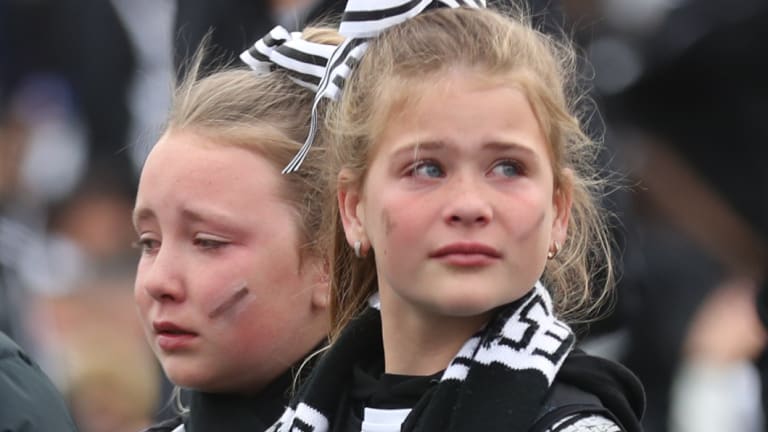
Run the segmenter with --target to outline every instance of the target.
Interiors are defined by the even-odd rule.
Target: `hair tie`
[[[266,35],[255,43],[252,47],[241,54],[240,59],[256,72],[261,74],[270,72],[278,68],[286,71],[290,79],[299,85],[316,92],[325,72],[328,60],[337,46],[310,42],[303,39],[301,32],[288,32],[283,26],[276,26]]]
[[[292,160],[283,170],[284,174],[297,171],[308,153],[317,132],[317,108],[321,98],[326,97],[336,101],[339,97],[345,82],[366,51],[369,39],[378,35],[383,31],[418,15],[429,8],[438,7],[460,8],[458,7],[485,8],[486,0],[348,0],[338,32],[346,39],[333,51],[318,87],[313,104],[309,134],[302,147]]]

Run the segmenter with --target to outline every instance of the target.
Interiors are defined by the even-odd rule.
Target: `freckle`
[[[392,221],[391,217],[388,212],[386,210],[382,211],[382,220],[384,221],[385,227],[385,234],[388,235],[397,227],[397,224]]]

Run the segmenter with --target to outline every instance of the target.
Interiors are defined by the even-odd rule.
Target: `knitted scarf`
[[[499,308],[487,325],[466,342],[444,372],[431,397],[422,399],[413,409],[403,425],[402,431],[415,432],[450,431],[456,432],[527,431],[535,420],[554,378],[567,355],[573,347],[575,338],[569,327],[554,317],[550,295],[538,282],[535,287],[521,299]],[[268,431],[281,432],[297,431],[308,432],[329,432],[346,389],[350,388],[354,365],[383,357],[380,311],[372,307],[367,309],[344,329],[338,339],[319,363],[308,380],[281,417]]]

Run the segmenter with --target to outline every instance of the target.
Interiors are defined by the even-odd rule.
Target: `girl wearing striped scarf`
[[[347,38],[331,58],[318,94],[338,99],[328,107],[330,196],[338,201],[325,219],[331,276],[332,343],[307,382],[271,430],[284,431],[638,431],[644,403],[642,389],[634,376],[621,366],[574,350],[575,337],[566,322],[583,320],[605,300],[612,277],[609,242],[598,202],[602,185],[591,166],[597,145],[583,133],[576,111],[572,74],[575,63],[571,48],[533,29],[525,20],[482,8],[473,1],[351,1],[348,5],[339,31]],[[598,270],[608,277],[606,286],[597,286],[593,279]],[[286,171],[301,171],[302,155]]]

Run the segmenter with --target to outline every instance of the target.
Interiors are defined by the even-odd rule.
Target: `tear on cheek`
[[[209,319],[216,319],[227,315],[236,308],[235,307],[248,297],[250,290],[245,282],[241,282],[234,287],[227,290],[228,296],[213,307],[208,314]]]

